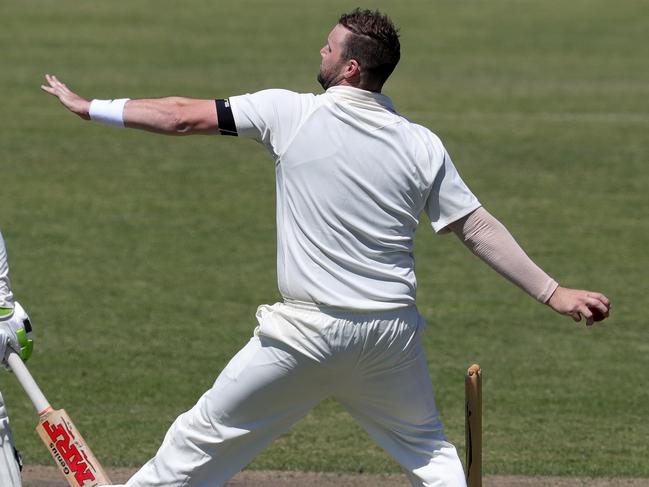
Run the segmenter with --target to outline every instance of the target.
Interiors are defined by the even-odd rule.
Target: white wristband
[[[122,98],[124,99],[106,100],[101,100],[93,99],[90,104],[89,113],[91,120],[112,125],[123,128],[124,127],[123,112],[126,102],[130,100],[129,98]]]

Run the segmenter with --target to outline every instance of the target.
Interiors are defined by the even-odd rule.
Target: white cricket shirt
[[[275,89],[229,98],[238,134],[261,142],[272,154],[276,165],[277,269],[279,289],[285,299],[361,311],[394,309],[414,304],[416,292],[413,249],[413,240],[420,213],[426,211],[436,232],[444,231],[445,226],[475,210],[481,205],[462,180],[438,137],[424,127],[410,122],[396,112],[388,96],[349,87],[335,86],[319,96]]]

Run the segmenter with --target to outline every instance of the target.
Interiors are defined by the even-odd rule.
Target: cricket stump
[[[467,483],[468,487],[482,487],[482,409],[481,386],[481,367],[477,364],[473,364],[468,369],[465,378],[465,441],[466,459],[465,463]]]

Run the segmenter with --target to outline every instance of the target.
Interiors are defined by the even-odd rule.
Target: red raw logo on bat
[[[76,445],[72,444],[70,439],[75,437],[65,423],[55,425],[51,425],[48,420],[42,423],[44,429],[48,434],[53,443],[50,446],[54,455],[60,463],[69,469],[67,473],[70,471],[74,472],[74,476],[80,487],[87,481],[95,480],[95,476],[91,470],[91,465],[84,451],[80,452]]]

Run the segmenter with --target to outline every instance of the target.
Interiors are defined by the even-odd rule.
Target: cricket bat
[[[110,480],[85,441],[72,422],[65,410],[54,410],[47,400],[20,357],[14,352],[10,352],[7,358],[7,362],[38,412],[40,418],[36,431],[49,450],[57,465],[71,487],[92,487],[111,484]]]

